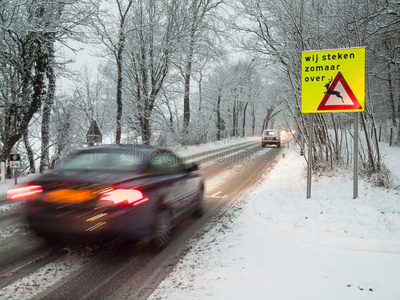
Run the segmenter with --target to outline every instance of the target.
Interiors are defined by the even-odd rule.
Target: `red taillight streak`
[[[133,189],[117,189],[106,192],[105,193],[101,195],[100,200],[105,201],[110,201],[114,202],[115,205],[125,205],[136,206],[145,202],[148,201],[148,198],[144,196],[144,195],[140,190],[136,188],[131,188]]]
[[[144,198],[141,200],[139,200],[131,204],[132,206],[136,206],[145,202],[148,201],[148,198]]]
[[[37,194],[42,193],[43,191],[42,187],[38,185],[33,185],[29,186],[25,186],[12,189],[7,192],[7,198],[10,200],[17,200],[28,199],[33,196]]]

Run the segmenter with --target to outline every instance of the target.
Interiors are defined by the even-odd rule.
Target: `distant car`
[[[76,153],[53,170],[24,185],[18,186],[8,191],[7,198],[13,201],[26,200],[24,212],[30,228],[37,233],[47,238],[82,237],[94,235],[110,235],[137,240],[150,237],[155,248],[160,249],[166,245],[170,237],[171,229],[181,221],[191,215],[198,217],[204,214],[204,204],[203,197],[204,187],[201,175],[195,172],[198,168],[197,164],[185,165],[179,157],[168,149],[141,145],[106,145],[85,148]]]
[[[279,148],[281,145],[281,137],[279,131],[280,130],[268,129],[266,130],[264,130],[261,140],[261,146],[264,147],[267,145],[275,145]]]

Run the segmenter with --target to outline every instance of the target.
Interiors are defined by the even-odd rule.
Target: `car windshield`
[[[126,171],[135,170],[139,169],[143,162],[143,158],[139,155],[135,153],[130,153],[116,152],[94,153],[84,152],[86,153],[79,153],[69,158],[60,164],[56,169],[67,170],[73,169],[76,170],[113,170]]]
[[[269,136],[276,136],[277,135],[276,131],[264,131],[264,135]]]

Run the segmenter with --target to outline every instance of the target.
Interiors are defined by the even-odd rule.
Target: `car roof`
[[[170,150],[169,149],[157,146],[137,144],[103,144],[101,145],[91,146],[83,148],[78,149],[75,154],[82,153],[95,153],[114,152],[127,151],[147,153],[156,152],[174,152]]]

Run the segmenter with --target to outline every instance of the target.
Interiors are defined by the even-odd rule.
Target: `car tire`
[[[262,148],[265,148],[265,144],[262,143],[261,147],[262,145]]]
[[[198,218],[202,217],[204,215],[205,211],[204,193],[203,189],[201,189],[196,197],[196,199],[195,210],[193,214],[193,217]]]
[[[50,246],[57,245],[61,243],[60,239],[59,239],[55,236],[51,234],[42,232],[34,232],[34,234],[38,237],[43,240],[44,243]]]
[[[163,250],[161,249],[165,248],[168,243],[170,239],[172,227],[171,224],[171,217],[169,211],[164,209],[165,210],[162,210],[157,213],[155,222],[154,231],[152,242],[152,248],[156,251]]]
[[[278,143],[277,146],[279,149],[281,147],[281,143]]]

